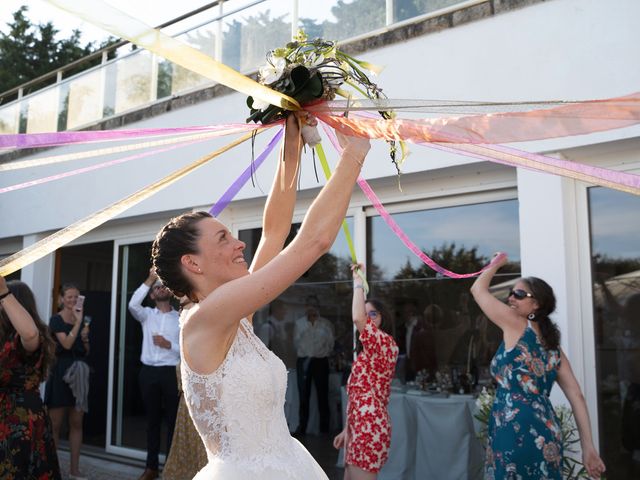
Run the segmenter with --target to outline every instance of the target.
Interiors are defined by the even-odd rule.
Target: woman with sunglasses
[[[352,306],[352,316],[359,335],[357,346],[358,355],[352,367],[347,387],[348,396],[347,421],[344,430],[334,438],[334,448],[346,448],[344,480],[374,480],[387,459],[391,438],[391,424],[387,409],[390,395],[390,388],[394,373],[399,350],[391,334],[391,318],[383,303],[375,299],[365,299],[364,285],[359,273],[362,269],[362,265],[352,265],[354,284]]]
[[[491,372],[498,385],[488,427],[488,443],[485,464],[485,478],[492,479],[544,479],[562,479],[562,432],[549,398],[553,384],[556,380],[572,406],[580,437],[584,465],[591,477],[598,478],[606,469],[594,446],[586,403],[568,360],[560,346],[560,331],[549,317],[557,307],[553,289],[543,280],[535,277],[520,278],[510,292],[506,304],[494,297],[489,290],[490,283],[497,270],[507,262],[506,254],[498,254],[491,266],[478,277],[471,288],[472,295],[486,316],[503,331],[503,340],[491,363]]]

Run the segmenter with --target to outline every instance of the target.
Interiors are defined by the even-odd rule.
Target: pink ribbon
[[[166,147],[154,149],[148,151],[101,163],[87,167],[85,167],[58,174],[5,187],[0,188],[0,194],[18,190],[77,175],[124,163],[130,161],[146,157],[154,154],[168,151],[185,146],[209,140],[209,138],[195,140],[187,141]]]
[[[461,274],[453,272],[441,266],[424,252],[413,242],[396,222],[385,208],[371,187],[361,175],[357,180],[358,185],[385,222],[398,238],[402,241],[404,245],[434,271],[450,278],[459,279],[474,277],[491,267],[501,258],[500,255],[493,258],[491,262],[478,271],[471,273]],[[321,122],[323,127],[335,149],[340,153],[342,149],[333,131],[329,129],[327,124]]]
[[[25,134],[6,134],[0,135],[0,148],[12,148],[16,149],[33,148],[72,144],[120,140],[150,136],[177,135],[198,132],[229,130],[229,134],[252,130],[262,126],[255,124],[230,123],[218,125],[168,128],[155,128],[119,130],[85,131],[71,131]]]

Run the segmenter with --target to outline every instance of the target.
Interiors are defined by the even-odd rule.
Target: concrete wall
[[[374,63],[387,66],[378,81],[390,98],[512,101],[531,100],[605,98],[634,92],[640,83],[640,32],[631,20],[640,16],[640,3],[633,0],[598,1],[594,0],[551,0],[368,52],[360,56]],[[106,169],[3,195],[0,205],[0,239],[59,229],[141,188],[231,140],[222,139],[151,156]],[[122,218],[212,203],[250,161],[250,147],[246,145],[234,149],[189,177],[122,214]],[[243,121],[246,115],[243,94],[230,94],[131,124],[127,128],[201,125]],[[414,146],[404,169],[408,173],[476,161],[468,158],[448,155]],[[526,148],[534,150],[552,150],[638,135],[637,128],[596,135],[528,144]],[[3,173],[2,185],[10,185],[93,164],[99,160],[81,160],[59,165]],[[394,175],[381,141],[376,146],[364,172],[367,179]],[[272,162],[257,175],[263,191],[268,188],[274,167]],[[262,190],[248,186],[240,192],[238,199],[261,197]],[[316,184],[310,168],[305,169],[302,188],[313,188]],[[44,151],[39,156],[72,152],[81,147],[67,147]],[[266,142],[265,138],[258,141],[258,148]],[[101,157],[99,161],[108,160],[115,157]]]

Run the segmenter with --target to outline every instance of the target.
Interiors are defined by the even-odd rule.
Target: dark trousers
[[[328,397],[329,375],[329,362],[327,357],[319,358],[301,357],[297,359],[297,375],[299,398],[299,421],[298,432],[302,433],[306,432],[307,425],[309,417],[309,405],[312,383],[315,384],[317,396],[320,420],[320,430],[323,434],[329,431],[329,406]]]
[[[146,467],[155,470],[159,468],[160,437],[163,414],[163,407],[168,429],[167,446],[167,454],[169,450],[174,430],[179,399],[177,386],[176,367],[172,366],[162,366],[158,367],[143,365],[139,377],[140,386],[143,400],[146,408],[147,424],[147,452]]]

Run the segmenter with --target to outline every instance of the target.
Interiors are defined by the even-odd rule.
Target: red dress
[[[376,327],[371,320],[367,319],[366,327],[360,336],[363,348],[353,365],[347,388],[349,401],[347,414],[348,440],[345,463],[376,474],[387,460],[391,437],[391,425],[387,409],[390,393],[390,387],[394,374],[398,352],[398,348],[393,338]]]

